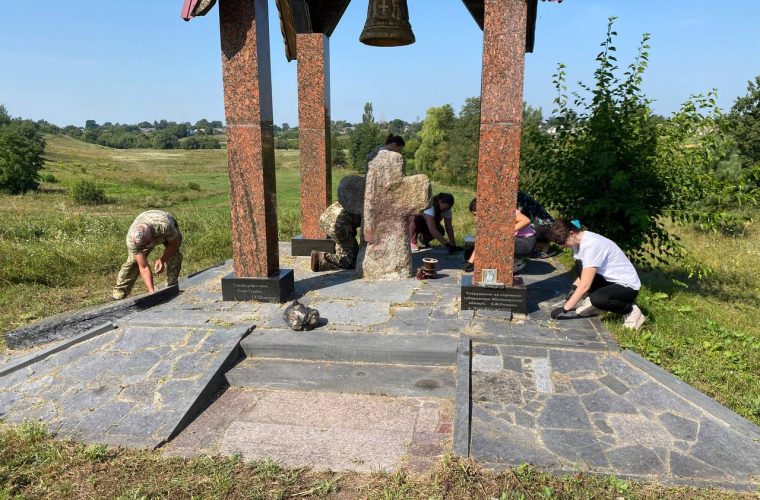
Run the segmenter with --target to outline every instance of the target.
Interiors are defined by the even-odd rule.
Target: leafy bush
[[[47,183],[57,183],[58,179],[52,174],[41,174],[40,176],[40,180]]]
[[[198,191],[202,190],[201,189],[201,187],[199,183],[195,182],[188,182],[187,184],[187,188],[191,190]]]
[[[755,82],[749,81],[747,88],[748,92],[746,96],[739,97],[734,104],[729,117],[731,124],[731,129],[740,149],[741,153],[753,162],[760,162],[760,75],[755,77]]]
[[[98,205],[108,203],[108,200],[102,187],[92,181],[83,179],[76,181],[69,191],[71,199],[78,205]]]
[[[38,189],[39,185],[39,171],[43,168],[44,158],[45,142],[40,133],[38,125],[29,120],[11,119],[4,107],[0,105],[0,191],[12,194],[16,194]]]

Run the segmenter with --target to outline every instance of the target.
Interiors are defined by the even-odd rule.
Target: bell
[[[369,0],[367,19],[363,30],[360,36],[360,42],[370,46],[389,47],[409,45],[416,41],[410,24],[407,4],[406,0]]]

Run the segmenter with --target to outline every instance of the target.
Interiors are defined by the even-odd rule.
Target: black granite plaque
[[[463,255],[464,263],[468,261],[474,250],[475,242],[475,237],[470,235],[464,236],[464,244],[463,246],[464,250]]]
[[[273,302],[283,303],[294,290],[294,274],[292,269],[280,269],[278,275],[269,277],[238,277],[232,272],[222,278],[222,292],[223,300],[228,301],[250,301]]]
[[[335,242],[329,238],[321,239],[308,239],[304,238],[299,234],[294,237],[291,241],[291,256],[310,256],[312,250],[322,251],[330,253],[335,253]]]
[[[464,275],[462,278],[461,293],[461,310],[499,310],[510,311],[514,313],[527,314],[527,290],[524,284],[521,284],[509,287],[487,287],[473,284],[471,275]]]

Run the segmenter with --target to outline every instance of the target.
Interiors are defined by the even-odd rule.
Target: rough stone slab
[[[248,357],[226,373],[226,378],[231,387],[241,387],[317,391],[420,397],[435,397],[446,398],[454,396],[455,380],[452,370],[439,367],[365,364],[300,362],[288,360],[258,360]]]
[[[375,301],[363,303],[358,301],[336,300],[329,300],[315,299],[309,306],[318,310],[320,314],[320,318],[327,321],[328,328],[343,326],[351,326],[360,327],[387,323],[390,319],[390,302],[379,302]]]
[[[244,339],[241,343],[242,350],[249,356],[254,357],[331,361],[381,363],[411,365],[450,366],[456,364],[457,340],[449,336],[439,335],[414,336],[410,335],[373,335],[365,333],[337,332],[320,330],[308,332],[278,332],[268,331],[256,332]]]
[[[389,302],[392,304],[403,304],[410,300],[412,293],[421,286],[421,282],[414,280],[382,281],[360,280],[355,280],[342,283],[338,283],[334,285],[321,288],[315,292],[317,297],[322,298],[348,299],[365,301],[370,302]]]
[[[472,357],[471,353],[472,345],[470,338],[463,337],[458,340],[455,403],[454,429],[453,438],[453,452],[460,456],[468,457],[470,452],[471,416],[471,372],[472,368],[471,363]]]
[[[15,330],[10,331],[5,333],[6,345],[11,349],[24,349],[40,345],[44,343],[71,337],[85,332],[106,322],[112,322],[136,312],[144,310],[178,295],[180,289],[176,286],[161,289],[151,294],[144,294],[89,309],[67,312],[52,316]]]
[[[735,429],[754,439],[760,438],[760,426],[745,419],[671,374],[632,351],[626,350],[622,354],[623,358],[639,368],[672,391],[716,418],[725,422]]]
[[[15,359],[11,357],[12,361],[0,366],[0,377],[38,362],[58,352],[62,351],[79,343],[90,339],[101,334],[112,330],[117,327],[111,322],[106,322],[68,339]]]

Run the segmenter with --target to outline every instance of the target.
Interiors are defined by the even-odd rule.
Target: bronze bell
[[[382,47],[389,47],[409,45],[416,41],[410,24],[407,4],[406,0],[369,0],[367,19],[363,30],[360,36],[360,41],[366,45]]]

